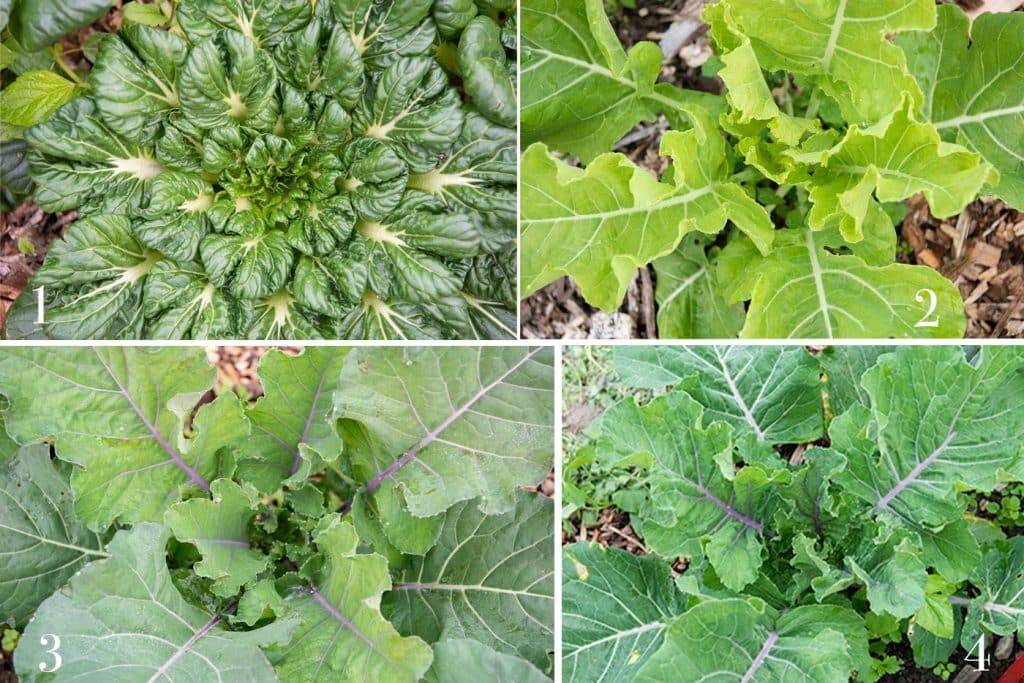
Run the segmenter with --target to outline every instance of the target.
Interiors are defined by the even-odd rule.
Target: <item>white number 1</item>
[[[937,306],[937,294],[931,289],[920,289],[916,294],[915,299],[918,303],[925,303],[927,298],[928,304],[928,309],[924,316],[920,321],[916,323],[915,327],[938,327],[939,321],[937,315],[934,319],[928,320],[933,314]]]
[[[52,639],[53,646],[45,652],[54,657],[54,665],[50,669],[45,662],[40,662],[39,667],[40,671],[46,673],[54,672],[61,668],[62,664],[62,658],[58,651],[60,647],[61,643],[59,636],[52,634],[45,634],[40,638],[40,642],[43,647],[48,647],[48,641]]]
[[[41,286],[33,290],[37,295],[37,318],[34,324],[41,325],[45,323],[45,304],[44,300],[45,294],[45,287]]]

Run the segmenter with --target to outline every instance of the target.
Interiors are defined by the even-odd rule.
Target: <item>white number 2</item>
[[[968,652],[968,656],[964,660],[970,662],[972,659],[971,655],[977,649],[977,654],[975,658],[977,671],[982,672],[987,671],[987,666],[990,662],[990,656],[985,655],[985,636],[983,635],[979,637],[976,645]]]
[[[937,306],[937,294],[931,289],[926,288],[920,290],[916,293],[915,300],[919,303],[925,303],[927,298],[928,305],[928,309],[924,316],[920,321],[916,323],[915,327],[938,327],[939,321],[937,316],[933,319],[929,319],[933,314]]]
[[[61,643],[59,636],[52,634],[45,634],[40,638],[40,642],[43,647],[49,647],[48,641],[52,641],[52,647],[46,653],[52,655],[54,659],[54,665],[50,669],[45,662],[40,662],[39,667],[40,671],[46,673],[54,672],[60,669],[62,665],[62,658],[58,651],[60,647]]]

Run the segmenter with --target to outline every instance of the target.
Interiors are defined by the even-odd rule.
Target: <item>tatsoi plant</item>
[[[81,216],[38,273],[22,303],[19,330],[32,329],[42,301],[42,333],[56,338],[218,338],[505,337],[514,335],[515,148],[514,31],[501,23],[510,7],[420,0],[379,2],[368,0],[181,1],[170,30],[136,22],[101,41],[87,94],[74,100],[27,134],[36,201],[49,211],[78,210]]]
[[[962,299],[954,285],[930,268],[897,264],[894,221],[903,200],[921,192],[936,216],[953,216],[978,196],[995,196],[1024,209],[1024,18],[1020,13],[984,14],[972,24],[955,4],[937,8],[933,0],[885,0],[870,3],[839,0],[719,0],[704,9],[726,91],[722,97],[657,83],[662,55],[654,43],[640,43],[625,53],[597,0],[528,0],[523,7],[523,126],[522,293],[523,297],[564,275],[572,276],[589,302],[609,311],[619,306],[636,269],[653,262],[657,274],[658,326],[662,337],[791,337],[812,338],[961,336],[965,328]],[[662,135],[660,151],[672,164],[660,179],[611,149],[637,122],[653,120],[663,114],[671,129]]]
[[[0,621],[22,630],[13,661],[22,682],[164,680],[331,683],[365,681],[455,683],[497,679],[538,683],[551,679],[554,611],[553,502],[532,490],[551,469],[553,441],[553,369],[550,348],[307,349],[296,357],[270,350],[259,363],[264,395],[250,406],[229,390],[211,399],[216,373],[199,348],[137,349],[12,348],[0,355],[0,388],[5,408],[0,436]]]
[[[1024,632],[1024,538],[969,512],[969,503],[1004,482],[1024,479],[1024,354],[1015,348],[900,347],[832,347],[815,357],[800,347],[619,348],[615,350],[617,371],[629,385],[673,389],[640,407],[632,397],[607,410],[594,430],[593,457],[604,465],[643,469],[648,485],[620,499],[650,554],[641,557],[583,542],[564,548],[563,668],[567,681],[690,681],[735,678],[753,683],[870,681],[896,663],[881,649],[873,663],[869,643],[909,639],[917,666],[931,668],[951,658],[958,645],[977,658],[982,639]],[[677,558],[687,558],[686,570],[674,581],[671,568]]]

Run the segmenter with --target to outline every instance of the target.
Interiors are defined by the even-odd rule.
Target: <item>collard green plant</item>
[[[77,210],[83,217],[55,247],[31,287],[44,287],[45,323],[35,330],[36,293],[25,297],[9,334],[41,333],[55,338],[454,338],[514,336],[515,193],[515,48],[499,23],[512,8],[498,8],[437,20],[444,3],[355,0],[182,1],[169,28],[149,25],[144,17],[101,41],[86,93],[28,131],[30,171],[37,184],[36,201],[49,211]]]
[[[24,630],[13,659],[21,681],[198,680],[251,681],[478,681],[483,672],[505,672],[506,680],[542,682],[552,677],[554,607],[553,504],[534,490],[551,469],[553,441],[553,373],[551,349],[521,347],[365,349],[309,348],[295,357],[273,349],[259,360],[263,396],[248,404],[228,389],[211,399],[216,374],[199,348],[103,348],[13,348],[0,355],[0,389],[5,407],[0,469],[0,619]]]
[[[636,269],[653,263],[657,276],[658,324],[662,337],[850,338],[855,337],[958,337],[965,331],[964,308],[957,287],[930,268],[897,264],[894,218],[903,201],[921,192],[936,217],[956,215],[978,196],[994,196],[1023,209],[1024,73],[1019,59],[1024,23],[1021,13],[982,14],[968,35],[968,19],[959,7],[922,0],[849,3],[842,0],[721,0],[704,9],[726,92],[721,97],[657,82],[662,53],[654,44],[641,42],[625,53],[597,0],[530,0],[523,5],[523,107],[522,296],[528,295],[563,275],[572,276],[589,303],[609,311],[619,307]],[[672,162],[660,179],[612,148],[636,124],[663,116],[672,129],[662,134],[660,152]]]
[[[828,347],[815,356],[799,347],[617,347],[614,360],[620,377],[633,387],[671,389],[641,406],[631,397],[611,407],[592,430],[594,457],[608,467],[643,468],[645,485],[630,497],[630,522],[650,552],[642,557],[584,542],[565,547],[563,554],[563,663],[567,681],[675,681],[720,676],[753,682],[875,680],[868,643],[876,635],[871,619],[890,620],[897,641],[908,637],[918,666],[931,667],[950,658],[957,646],[974,653],[980,638],[1024,633],[1024,542],[1018,525],[1006,527],[967,512],[980,494],[989,495],[1004,482],[1024,481],[1024,354],[1012,347],[974,349],[935,347]],[[686,558],[686,570],[674,580],[670,569],[677,558]]]

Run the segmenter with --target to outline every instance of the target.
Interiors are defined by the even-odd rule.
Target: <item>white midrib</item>
[[[805,240],[809,257],[809,260],[819,302],[819,307],[822,313],[827,338],[834,338],[827,299],[824,288],[823,278],[813,238],[809,230],[805,232]]]
[[[600,213],[577,214],[547,218],[535,219],[526,219],[522,221],[524,227],[543,224],[593,220],[599,220],[603,221],[612,218],[637,214],[647,214],[677,205],[691,202],[714,191],[716,185],[712,184],[690,192],[645,206],[635,207]]]
[[[968,115],[968,114],[938,122],[933,122],[934,126],[939,129],[943,129],[968,125],[974,123],[980,123],[995,118],[999,118],[1016,114],[1024,114],[1024,102],[1021,105],[983,112],[981,113]]]
[[[554,596],[533,593],[525,591],[478,585],[451,584],[424,582],[410,582],[406,583],[395,583],[392,590],[434,590],[456,592],[487,592],[491,593],[524,596],[549,600],[554,600]]]
[[[600,639],[588,643],[576,649],[569,653],[571,656],[576,655],[590,648],[614,641],[656,630],[662,630],[668,626],[661,622],[652,622],[627,630],[618,632]]]
[[[699,270],[684,280],[679,285],[661,305],[661,308],[667,308],[670,303],[680,294],[701,278],[707,270],[706,267],[701,267]]]
[[[745,420],[755,433],[757,438],[758,442],[764,441],[765,435],[757,423],[750,409],[741,395],[728,367],[724,359],[719,353],[718,347],[713,347],[715,355],[718,360],[724,378],[732,394],[733,398],[743,413]]]
[[[835,19],[822,58],[822,69],[825,74],[829,74],[832,59],[833,59],[842,27],[845,20],[845,13],[848,0],[840,0]]]
[[[0,523],[0,529],[9,531],[43,543],[49,545],[79,552],[83,554],[101,557],[111,557],[108,553],[98,550],[57,541],[50,539],[13,527]]]

